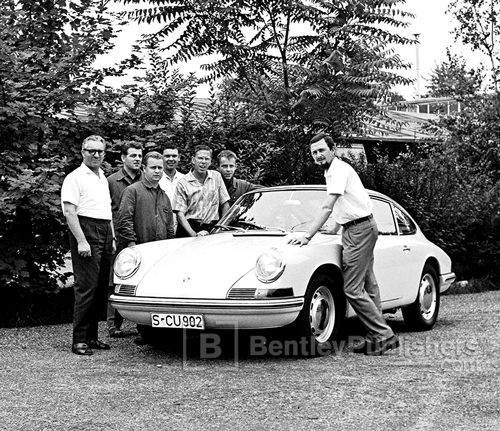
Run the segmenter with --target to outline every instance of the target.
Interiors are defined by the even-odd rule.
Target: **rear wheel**
[[[307,288],[304,300],[304,306],[297,319],[293,324],[295,337],[298,339],[301,347],[301,354],[308,356],[314,356],[328,354],[333,348],[333,342],[338,335],[345,318],[346,306],[346,300],[343,291],[335,288],[333,281],[328,275],[322,274],[318,274],[311,279]]]
[[[440,297],[438,279],[435,269],[429,264],[425,264],[420,281],[417,297],[414,303],[406,307],[402,308],[402,312],[405,323],[411,330],[418,331],[423,331],[430,330],[434,325],[437,319],[440,303]]]

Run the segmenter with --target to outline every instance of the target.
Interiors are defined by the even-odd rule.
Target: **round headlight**
[[[132,277],[136,273],[140,266],[141,262],[141,256],[139,251],[136,248],[132,247],[131,248],[127,248],[120,252],[116,258],[114,265],[114,272],[117,277],[121,279],[126,279]]]
[[[285,268],[285,258],[283,254],[280,250],[273,248],[263,253],[257,260],[255,267],[255,273],[258,280],[264,283],[270,283],[274,281],[280,277],[283,272]]]

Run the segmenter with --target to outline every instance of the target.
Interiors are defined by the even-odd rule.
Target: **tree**
[[[395,71],[408,67],[392,49],[391,44],[408,44],[414,41],[387,30],[405,28],[408,24],[405,20],[413,15],[396,9],[399,0],[347,0],[336,2],[289,0],[149,0],[151,8],[138,8],[127,16],[140,22],[161,22],[166,24],[155,36],[164,41],[169,63],[174,64],[197,57],[216,56],[216,60],[201,67],[208,73],[204,79],[210,81],[222,78],[230,80],[237,94],[242,95],[239,103],[254,104],[267,115],[281,120],[289,118],[303,129],[306,125],[349,133],[354,131],[360,132],[374,114],[380,112],[377,103],[386,99],[394,84],[410,84],[412,80],[399,76]],[[134,0],[123,0],[125,4],[138,3]]]
[[[466,60],[461,56],[451,54],[449,47],[446,52],[446,60],[444,60],[433,69],[430,74],[427,94],[426,97],[454,97],[459,98],[465,96],[471,96],[477,93],[481,88],[484,76],[482,67],[476,68],[467,68]]]
[[[114,31],[111,16],[107,13],[105,1],[89,0],[72,1],[58,0],[10,0],[0,3],[0,271],[0,283],[4,286],[31,287],[49,290],[53,288],[57,277],[56,270],[62,261],[67,245],[59,198],[60,185],[66,172],[75,166],[83,137],[99,128],[98,124],[87,124],[75,111],[83,105],[91,109],[102,93],[95,88],[106,75],[122,73],[120,69],[96,70],[93,66],[94,59],[111,48]]]
[[[500,34],[500,29],[497,23],[499,18],[500,6],[496,0],[452,0],[448,7],[448,12],[451,13],[458,22],[458,27],[454,28],[455,40],[461,40],[465,45],[470,45],[473,50],[482,52],[487,55],[490,61],[493,86],[494,90],[498,92],[498,68],[497,64],[500,59],[500,53],[497,42],[497,39]]]

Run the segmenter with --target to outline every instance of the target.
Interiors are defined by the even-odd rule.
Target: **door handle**
[[[411,250],[411,248],[405,245],[403,247],[403,251],[406,252],[410,252]]]

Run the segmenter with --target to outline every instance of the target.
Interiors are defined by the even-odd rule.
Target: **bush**
[[[404,206],[415,219],[428,239],[440,246],[450,255],[459,280],[473,278],[496,277],[500,276],[500,184],[493,181],[491,177],[466,163],[459,163],[457,159],[443,143],[424,145],[416,151],[409,151],[392,161],[384,158],[368,166],[358,166],[363,181],[366,186],[388,195]]]
[[[68,323],[72,322],[74,299],[73,289],[69,288],[63,288],[53,292],[35,291],[26,289],[12,288],[2,289],[2,300],[0,303],[0,327],[16,327],[36,325],[51,324]]]

